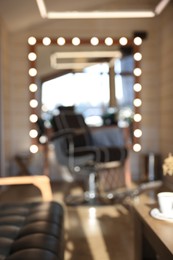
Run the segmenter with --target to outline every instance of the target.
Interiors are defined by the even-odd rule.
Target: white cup
[[[157,194],[159,206],[161,213],[162,213],[166,216],[168,216],[173,217],[173,192],[161,192]]]

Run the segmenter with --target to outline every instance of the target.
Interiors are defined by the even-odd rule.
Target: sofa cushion
[[[39,202],[20,204],[1,204],[0,207],[0,260],[4,260],[9,259],[13,260],[26,259],[40,259],[45,260],[47,259],[52,260],[56,259],[63,260],[63,224],[64,214],[62,206],[59,203],[51,201],[53,202]]]

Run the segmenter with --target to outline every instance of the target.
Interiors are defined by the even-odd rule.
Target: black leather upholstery
[[[1,204],[0,207],[0,260],[34,260],[38,259],[43,260],[63,260],[63,220],[64,218],[63,213],[63,209],[61,205],[55,202],[33,202],[35,203],[17,204]]]
[[[97,128],[99,129],[92,132],[85,122],[83,115],[78,113],[65,112],[67,113],[61,113],[53,117],[55,134],[53,135],[51,140],[59,139],[59,135],[62,136],[62,132],[64,131],[64,146],[62,149],[62,153],[64,151],[69,158],[69,141],[72,141],[74,146],[73,155],[75,157],[81,157],[88,154],[93,154],[93,163],[101,163],[114,161],[118,161],[124,163],[128,155],[128,151],[126,147],[125,140],[121,129],[116,126],[111,128]],[[69,131],[68,136],[65,133],[66,130],[71,130],[71,138],[69,139]]]

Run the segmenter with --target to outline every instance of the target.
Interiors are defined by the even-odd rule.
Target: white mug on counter
[[[164,214],[164,215],[170,217],[168,216],[173,217],[173,192],[161,192],[157,194],[158,202],[160,210],[160,212]]]

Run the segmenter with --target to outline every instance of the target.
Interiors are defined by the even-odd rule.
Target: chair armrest
[[[0,180],[0,185],[17,185],[28,184],[32,184],[37,187],[40,191],[42,196],[43,201],[51,201],[53,197],[51,188],[50,183],[50,181],[48,177],[43,175],[44,176],[24,176],[6,177],[1,177]]]
[[[64,129],[66,130],[61,130],[52,134],[51,135],[49,138],[50,141],[52,141],[56,139],[64,137],[73,136],[75,135],[75,131],[74,131],[71,129]]]

